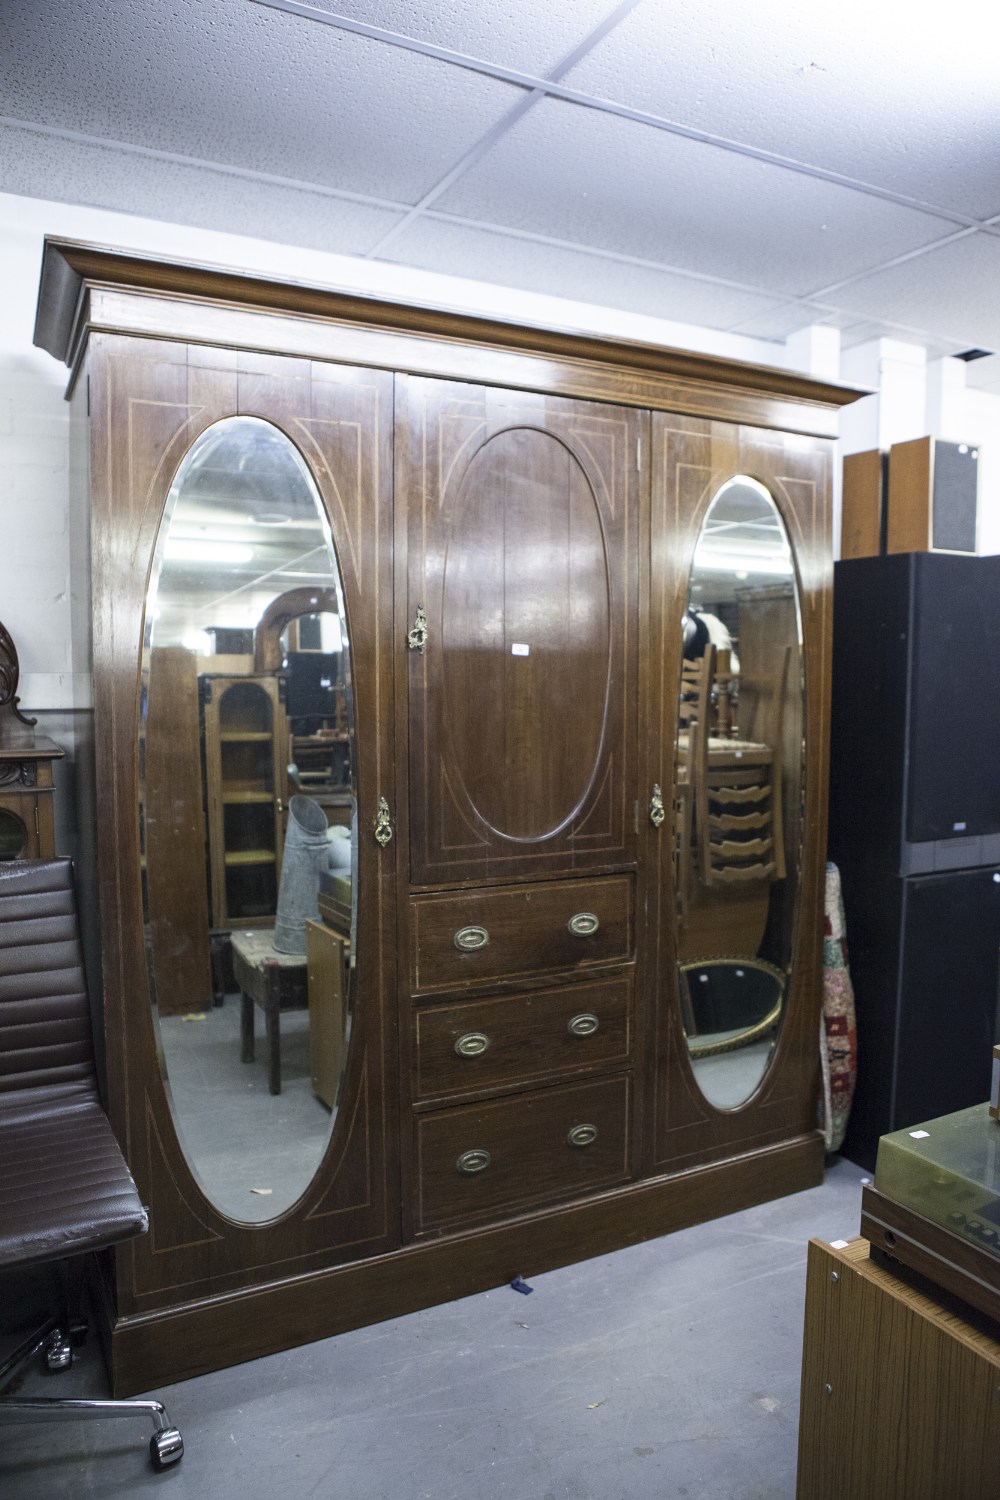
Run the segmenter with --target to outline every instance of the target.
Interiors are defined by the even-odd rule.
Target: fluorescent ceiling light
[[[212,563],[247,563],[253,558],[253,548],[243,545],[206,539],[173,539],[167,541],[165,547],[166,560]]]

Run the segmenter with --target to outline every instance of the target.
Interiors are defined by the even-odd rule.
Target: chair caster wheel
[[[46,1344],[44,1352],[45,1365],[48,1372],[55,1373],[66,1370],[73,1364],[73,1351],[71,1343],[62,1333],[57,1331]]]
[[[180,1461],[184,1451],[183,1439],[178,1429],[171,1428],[154,1434],[150,1440],[150,1456],[154,1469],[160,1471]]]

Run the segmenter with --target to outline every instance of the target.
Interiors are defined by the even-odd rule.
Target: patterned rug
[[[857,1034],[854,995],[849,972],[844,911],[839,871],[832,862],[826,865],[823,967],[823,1012],[820,1028],[820,1051],[822,1067],[823,1093],[820,1106],[821,1122],[827,1152],[837,1152],[843,1140],[854,1095],[857,1063]]]

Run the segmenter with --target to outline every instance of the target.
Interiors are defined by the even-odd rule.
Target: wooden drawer
[[[612,979],[453,1005],[418,1009],[415,1013],[415,1096],[418,1100],[515,1088],[552,1075],[594,1067],[625,1066],[630,1060],[632,975],[624,974]]]
[[[624,1075],[530,1092],[517,1096],[415,1117],[417,1168],[415,1216],[417,1232],[437,1231],[506,1216],[567,1198],[584,1197],[598,1189],[623,1182],[630,1177],[630,1076]]]
[[[411,901],[411,979],[414,992],[492,985],[509,978],[630,959],[633,948],[632,876],[618,875],[593,879],[535,883],[416,897]]]

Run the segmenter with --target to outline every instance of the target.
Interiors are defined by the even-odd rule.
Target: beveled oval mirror
[[[803,771],[803,699],[801,618],[790,543],[774,499],[762,483],[740,474],[720,487],[711,502],[695,549],[682,630],[684,643],[678,714],[676,806],[676,861],[681,1011],[693,1072],[706,1099],[721,1110],[739,1108],[758,1090],[774,1051],[786,1001],[796,900],[799,886]]]
[[[154,554],[144,622],[139,759],[139,819],[148,974],[162,1074],[181,1146],[204,1193],[220,1211],[238,1222],[263,1222],[284,1213],[309,1186],[327,1146],[345,1069],[353,992],[351,937],[355,927],[356,851],[351,835],[355,786],[350,653],[337,555],[318,489],[298,449],[278,428],[255,417],[231,417],[204,431],[185,455],[168,496]],[[319,976],[310,974],[305,952],[306,919],[320,920],[323,908],[335,922]]]

